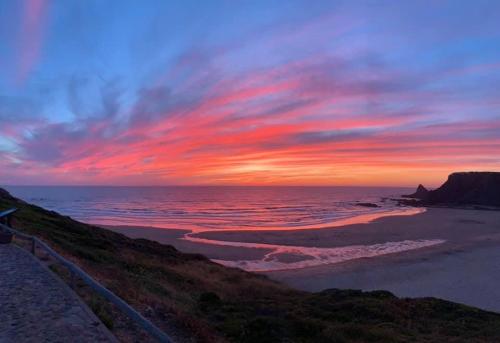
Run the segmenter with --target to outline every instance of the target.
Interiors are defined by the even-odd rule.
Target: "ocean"
[[[390,199],[412,191],[408,188],[361,187],[273,187],[190,186],[148,187],[120,187],[30,186],[9,186],[5,188],[15,196],[45,208],[87,223],[109,225],[127,225],[150,226],[166,228],[188,229],[193,231],[239,229],[270,229],[303,228],[324,226],[339,220],[362,215],[396,210],[397,206],[396,202]],[[364,207],[357,203],[373,203],[379,207]]]
[[[393,199],[413,190],[406,188],[353,187],[232,187],[228,186],[154,187],[115,187],[11,186],[5,188],[15,196],[45,208],[87,223],[105,225],[166,228],[187,230],[174,245],[182,241],[197,244],[194,253],[202,245],[213,245],[215,252],[236,247],[240,249],[237,257],[224,260],[208,256],[218,263],[251,271],[272,271],[310,267],[400,252],[440,244],[444,240],[414,240],[392,241],[368,245],[357,245],[330,247],[301,246],[299,241],[283,245],[238,241],[224,241],[196,236],[203,231],[226,230],[269,230],[310,229],[364,222],[384,215],[421,213],[422,209],[410,208],[400,208]],[[244,252],[255,248],[267,251],[259,257],[250,257]],[[360,202],[377,205],[372,207],[360,206]],[[287,261],[291,256],[293,261]]]

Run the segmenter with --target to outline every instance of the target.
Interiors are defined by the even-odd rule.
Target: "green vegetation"
[[[98,317],[108,329],[112,330],[114,326],[114,321],[112,315],[113,315],[109,305],[102,298],[98,296],[93,296],[88,302],[91,309]]]
[[[28,233],[36,235],[44,240],[60,253],[75,262],[118,295],[134,306],[167,332],[183,332],[193,336],[193,341],[204,342],[448,342],[489,342],[500,341],[500,315],[433,298],[415,299],[400,299],[385,291],[365,292],[350,290],[328,290],[318,293],[309,293],[295,290],[259,275],[217,265],[201,255],[180,253],[173,247],[142,239],[130,239],[120,234],[82,223],[21,201],[0,190],[0,211],[14,206],[20,209],[15,216],[14,226]],[[98,300],[91,300],[90,305],[101,318],[108,318],[106,325],[113,328],[113,317]]]

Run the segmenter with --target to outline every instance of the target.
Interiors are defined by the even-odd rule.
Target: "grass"
[[[327,290],[317,293],[298,291],[259,275],[218,265],[200,255],[182,253],[170,246],[143,239],[130,239],[123,235],[79,222],[21,201],[0,190],[0,210],[15,207],[20,209],[15,216],[15,227],[44,240],[60,253],[77,264],[107,287],[139,310],[161,328],[184,341],[203,342],[419,342],[489,342],[500,341],[500,315],[434,298],[400,299],[385,291],[367,292],[352,290]],[[86,301],[107,326],[115,332],[119,327],[112,313],[101,300],[87,297]]]
[[[102,322],[108,329],[113,330],[114,325],[113,314],[109,304],[99,296],[92,296],[89,301],[89,305],[92,310],[98,317]]]

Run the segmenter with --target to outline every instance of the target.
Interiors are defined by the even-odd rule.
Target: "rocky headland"
[[[415,193],[408,195],[404,195],[405,198],[411,198],[411,200],[402,200],[403,204],[425,206],[448,206],[453,207],[476,206],[482,206],[485,208],[500,207],[500,172],[458,172],[450,174],[446,182],[438,188],[434,190],[427,190],[423,185],[419,185]]]

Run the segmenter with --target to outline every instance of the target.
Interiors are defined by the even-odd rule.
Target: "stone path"
[[[76,342],[116,342],[116,340],[90,310],[67,285],[25,250],[13,245],[0,244],[0,343],[7,343]]]

